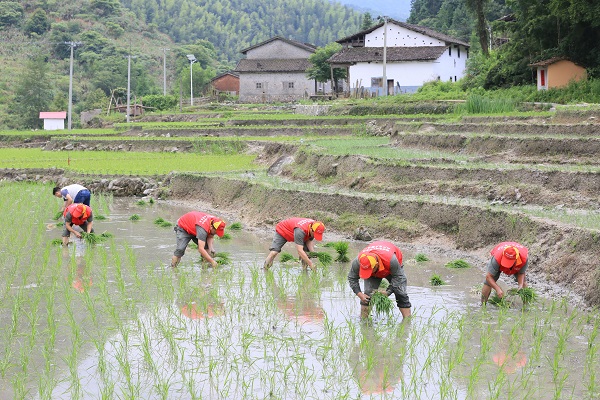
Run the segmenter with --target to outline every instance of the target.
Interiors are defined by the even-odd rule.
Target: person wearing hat
[[[519,290],[527,286],[525,280],[525,274],[528,264],[528,249],[522,245],[516,242],[502,242],[494,247],[490,253],[491,257],[488,263],[486,275],[481,296],[482,303],[486,303],[490,295],[492,287],[496,292],[498,297],[501,298],[504,296],[504,292],[497,283],[499,277],[501,272],[515,277],[518,284]]]
[[[299,256],[302,262],[303,268],[310,267],[313,272],[316,268],[306,253],[314,251],[314,245],[313,240],[321,241],[323,233],[325,229],[323,222],[305,218],[291,218],[279,222],[276,226],[276,231],[270,248],[270,252],[264,263],[264,269],[269,269],[272,265],[274,258],[280,253],[283,246],[288,242],[294,242]]]
[[[214,256],[215,252],[213,244],[215,234],[220,237],[223,236],[226,223],[220,218],[201,212],[193,211],[185,214],[179,218],[174,229],[176,233],[176,249],[172,258],[171,267],[177,267],[183,255],[190,240],[198,245],[198,250],[204,260],[210,263],[212,267],[217,267],[217,263],[210,255]]]
[[[88,206],[90,206],[91,193],[87,188],[81,185],[77,184],[72,184],[62,188],[58,187],[53,187],[53,195],[64,200],[63,210],[72,204],[77,203],[82,203]]]
[[[394,292],[397,305],[404,319],[411,315],[411,304],[406,291],[407,281],[403,268],[402,259],[402,253],[399,248],[390,242],[384,241],[374,241],[359,253],[357,258],[352,261],[350,271],[348,275],[348,280],[350,287],[360,300],[361,308],[361,317],[368,317],[370,296],[379,289],[382,279],[386,278],[390,283],[385,292],[389,297]],[[360,289],[359,278],[364,280],[364,292]]]
[[[74,229],[75,225],[80,227],[84,232],[91,233],[93,232],[93,214],[90,206],[80,203],[74,203],[65,208],[63,212],[63,216],[65,220],[63,234],[62,233],[63,246],[68,246],[70,236],[72,232],[77,238],[81,238],[81,233]]]

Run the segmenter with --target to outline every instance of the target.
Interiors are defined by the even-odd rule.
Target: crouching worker
[[[305,269],[308,267],[312,270],[316,270],[315,266],[308,256],[307,252],[314,252],[314,244],[313,240],[321,241],[325,228],[323,222],[305,218],[291,218],[279,222],[276,226],[276,231],[270,248],[270,252],[265,261],[263,268],[268,269],[271,267],[274,259],[281,251],[283,246],[288,242],[294,242],[299,256]]]
[[[177,224],[174,228],[176,235],[176,249],[172,258],[171,267],[177,267],[183,255],[190,240],[198,245],[198,250],[203,259],[210,263],[212,267],[217,267],[217,262],[211,257],[215,255],[214,242],[214,235],[221,237],[223,236],[226,223],[219,218],[202,212],[193,211],[185,214],[178,219]]]
[[[482,304],[487,302],[492,288],[496,291],[498,297],[501,298],[504,296],[504,292],[496,282],[500,276],[501,272],[515,277],[519,290],[527,286],[525,280],[525,274],[528,264],[528,249],[522,245],[516,242],[502,242],[494,247],[491,251],[491,258],[488,263],[486,276],[482,290],[481,298]]]
[[[65,208],[63,215],[65,222],[62,237],[64,246],[68,245],[71,232],[78,238],[81,238],[81,233],[74,229],[74,226],[79,226],[83,232],[89,233],[93,233],[93,216],[91,207],[81,203],[74,203]]]
[[[389,296],[394,293],[397,305],[404,319],[411,315],[411,304],[406,291],[407,281],[403,268],[402,259],[402,253],[399,248],[390,242],[384,241],[375,241],[361,251],[356,259],[352,261],[351,268],[348,276],[348,280],[350,287],[360,300],[361,308],[361,318],[368,318],[370,297],[379,287],[383,278],[386,278],[390,283],[385,293]],[[359,278],[364,280],[364,292],[360,289]]]

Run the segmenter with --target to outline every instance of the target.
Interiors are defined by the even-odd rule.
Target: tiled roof
[[[241,59],[234,71],[239,73],[240,72],[301,72],[305,71],[313,65],[306,59]]]
[[[529,64],[530,67],[543,67],[548,66],[555,63],[559,61],[564,61],[562,60],[571,61],[564,57],[554,57],[549,59],[540,61],[535,63]]]
[[[67,112],[62,111],[64,112],[40,112],[39,117],[41,119],[65,119],[67,115]]]
[[[445,46],[423,46],[419,47],[388,47],[386,53],[386,62],[411,61],[419,61],[436,60],[448,48]],[[341,63],[351,63],[377,61],[383,61],[383,47],[357,47],[355,48],[345,48],[328,59],[331,64]]]
[[[239,78],[239,74],[234,71],[226,71],[214,77],[211,81],[214,81],[218,79],[227,75],[230,75],[236,78]]]
[[[289,44],[306,50],[314,53],[317,48],[316,46],[308,43],[303,43],[281,37],[282,36],[275,36],[267,40],[257,44],[249,47],[240,51],[243,54],[255,48],[259,47],[276,40],[280,40],[285,42]]]
[[[467,47],[471,46],[469,44],[459,39],[444,34],[423,26],[415,25],[402,22],[392,19],[388,19],[388,24],[392,24],[426,35],[448,43],[459,44]],[[384,22],[382,22],[366,30],[364,30],[355,34],[336,41],[338,43],[342,43],[350,41],[353,39],[356,39],[377,29],[384,25]]]

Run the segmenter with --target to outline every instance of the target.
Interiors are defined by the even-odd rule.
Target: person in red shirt
[[[201,212],[193,211],[180,216],[174,229],[176,233],[177,246],[171,261],[171,267],[177,267],[183,255],[190,240],[198,245],[198,251],[205,260],[210,263],[212,267],[217,267],[217,262],[211,257],[215,255],[214,244],[214,235],[221,237],[223,236],[226,223],[220,218]]]
[[[82,203],[73,203],[64,209],[63,213],[64,221],[65,219],[63,234],[62,233],[63,246],[68,246],[70,236],[72,232],[77,238],[81,238],[81,233],[74,229],[75,225],[80,227],[84,232],[93,233],[93,216],[91,207]]]
[[[305,218],[291,218],[279,222],[276,226],[276,231],[270,248],[270,252],[264,263],[264,269],[269,269],[272,265],[274,258],[280,253],[283,246],[288,242],[294,242],[299,256],[302,262],[303,268],[310,267],[313,272],[316,268],[306,253],[314,251],[314,245],[313,240],[321,241],[323,233],[325,229],[323,222]]]
[[[493,288],[496,292],[498,297],[501,298],[504,296],[504,292],[497,283],[499,277],[501,272],[514,277],[518,284],[518,288],[521,289],[527,286],[525,279],[525,273],[528,266],[528,249],[522,245],[516,242],[502,242],[494,247],[490,253],[491,257],[488,263],[487,271],[482,290],[481,298],[482,304],[487,302]]]
[[[397,305],[404,319],[411,315],[411,304],[406,291],[407,281],[403,268],[402,259],[402,253],[399,248],[390,242],[384,241],[375,241],[361,251],[356,259],[353,260],[350,271],[348,275],[348,280],[350,287],[360,300],[361,308],[361,316],[364,318],[368,317],[370,297],[374,292],[378,290],[383,278],[386,278],[390,283],[385,293],[389,296],[394,293]],[[359,278],[364,279],[364,292],[360,289]]]

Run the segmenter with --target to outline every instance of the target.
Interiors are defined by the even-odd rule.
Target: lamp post
[[[383,48],[383,96],[387,96],[388,92],[387,81],[386,69],[387,55],[387,26],[388,18],[389,17],[385,16],[383,17],[384,21],[384,34],[383,41],[384,39]]]
[[[197,60],[193,54],[187,54],[186,56],[190,62],[190,92],[191,96],[190,103],[192,107],[193,105],[193,63],[197,61]]]
[[[81,42],[77,42],[69,41],[64,43],[70,46],[70,57],[69,80],[68,104],[68,129],[70,132],[72,125],[72,101],[73,79],[73,53],[75,47],[81,44]]]

